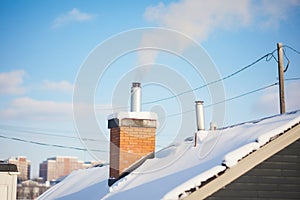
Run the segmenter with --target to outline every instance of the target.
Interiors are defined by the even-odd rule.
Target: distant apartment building
[[[93,161],[88,163],[84,163],[84,162],[79,160],[75,157],[56,156],[56,157],[49,158],[41,163],[40,162],[39,176],[43,178],[44,181],[50,181],[55,180],[61,177],[65,176],[69,174],[74,170],[86,168],[94,165],[99,164],[99,162],[95,162]]]
[[[27,181],[23,181],[23,182],[18,184],[17,189],[17,199],[35,199],[43,193],[48,189],[50,188],[50,185],[48,185],[44,183],[39,183],[38,181],[28,180]]]
[[[18,176],[18,181],[19,183],[23,181],[29,180],[30,178],[31,165],[31,161],[27,160],[27,158],[23,156],[17,156],[19,157],[15,157],[8,159],[8,163],[16,165],[20,174]]]

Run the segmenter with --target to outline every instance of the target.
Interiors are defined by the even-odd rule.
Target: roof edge
[[[300,138],[300,126],[299,124],[287,131],[283,134],[266,144],[256,151],[239,161],[238,164],[231,168],[229,168],[221,175],[217,178],[208,183],[196,191],[192,193],[184,199],[189,200],[204,199],[208,197],[219,190],[235,180],[262,162],[275,154],[288,146],[296,141]]]

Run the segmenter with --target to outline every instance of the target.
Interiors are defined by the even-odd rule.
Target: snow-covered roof
[[[222,173],[225,169],[236,165],[238,161],[252,152],[260,148],[278,135],[289,129],[300,122],[300,111],[296,111],[287,114],[274,116],[229,127],[216,131],[201,131],[197,133],[197,146],[194,148],[194,141],[190,139],[184,141],[165,148],[157,153],[154,159],[150,159],[130,174],[117,182],[110,189],[107,183],[109,166],[78,170],[72,173],[61,182],[50,189],[40,196],[39,199],[82,199],[84,198],[93,199],[178,199],[178,196],[185,195],[185,191],[200,185],[207,180],[216,175]]]

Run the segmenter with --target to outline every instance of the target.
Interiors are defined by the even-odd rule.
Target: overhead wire
[[[283,79],[286,81],[291,81],[300,80],[300,77],[295,77],[297,78],[289,78]]]
[[[241,97],[246,96],[259,91],[264,90],[268,88],[272,87],[279,84],[277,81],[276,83],[270,84],[266,86],[250,91],[233,97],[226,99],[222,101],[211,104],[204,106],[204,108],[207,108],[221,103],[225,103],[225,102],[233,100]],[[181,112],[168,115],[165,117],[163,118],[167,118],[176,116],[191,112],[194,112],[194,109],[190,109],[192,110],[188,110]],[[286,81],[291,81],[300,80],[300,77],[295,77],[297,78],[288,78],[284,80]]]
[[[288,62],[284,70],[284,73],[287,72],[288,68],[290,64],[290,61],[286,54],[285,49],[283,49],[283,54],[286,59]]]
[[[259,62],[264,59],[268,62],[269,61],[273,58],[276,62],[278,62],[274,54],[277,50],[278,49],[274,49],[272,52],[268,53],[261,57],[249,64],[234,72],[224,77],[210,82],[195,88],[188,90],[182,92],[171,96],[155,100],[142,103],[142,105],[152,104],[155,103],[167,100],[172,99],[185,94],[188,93],[204,88],[210,85],[215,84],[219,82],[223,81],[232,77],[253,66]],[[128,108],[128,106],[126,107],[117,107],[120,108]],[[99,110],[103,110],[101,109],[96,109]]]
[[[22,131],[22,134],[27,133],[27,134],[42,135],[53,137],[58,137],[65,138],[76,139],[86,141],[97,141],[95,142],[104,141],[102,140],[82,137],[82,138],[74,136],[64,135],[57,134],[53,133],[44,133],[48,131],[42,130],[37,131],[35,130],[29,130],[24,127],[16,127],[14,126],[4,127],[0,125],[0,132],[3,131],[8,131],[12,132],[17,133],[20,131]]]
[[[270,56],[275,58],[273,54],[276,52],[276,49],[269,53],[268,53],[256,60],[250,64],[249,64],[242,68],[226,76],[217,80],[213,81],[203,85],[190,90],[185,91],[178,94],[174,95],[164,98],[156,100],[146,102],[142,104],[142,105],[155,103],[163,101],[177,97],[182,95],[188,93],[195,91],[213,84],[223,81],[232,77],[253,66],[257,63],[264,59],[266,59],[266,61],[270,61],[269,56],[270,58]]]
[[[204,106],[204,108],[206,108],[219,104],[234,100],[235,99],[245,96],[249,95],[256,92],[267,89],[268,88],[272,87],[279,84],[278,83],[277,81],[276,83],[270,84],[266,86],[250,91],[233,97],[227,99],[211,104]],[[191,112],[194,112],[194,109],[190,109],[192,110],[188,110],[181,112],[168,115],[165,118],[164,116],[165,120],[167,118],[176,116]]]
[[[253,93],[263,90],[267,89],[268,88],[272,87],[279,84],[277,83],[279,82],[277,82],[257,89],[241,94],[230,98],[229,98],[219,102],[216,102],[216,103],[205,106],[203,107],[205,108],[209,107],[222,103],[236,99],[241,97],[246,96]]]
[[[283,50],[283,54],[285,58],[286,58],[288,62],[286,67],[285,67],[284,71],[285,73],[288,69],[290,62],[290,60],[287,56],[285,50],[286,48],[291,50],[296,53],[300,55],[300,51],[299,51],[292,47],[288,45],[282,45]]]
[[[299,51],[292,47],[288,45],[284,45],[281,47],[287,48],[291,50],[300,55],[300,51]]]
[[[84,148],[68,146],[55,144],[52,144],[40,142],[29,140],[23,139],[16,137],[10,137],[2,135],[0,135],[0,138],[12,140],[22,142],[34,144],[42,146],[46,146],[53,147],[61,148],[75,150],[86,151],[103,152],[109,152],[106,150],[89,149]]]
[[[224,77],[217,80],[212,81],[208,83],[192,89],[184,91],[180,93],[163,98],[155,100],[143,102],[142,105],[144,105],[156,103],[167,100],[172,99],[185,94],[188,93],[204,88],[210,85],[215,84],[219,82],[223,81],[232,77],[253,66],[262,60],[265,59],[267,62],[273,59],[278,63],[278,59],[274,56],[274,54],[277,50],[278,49],[274,49],[272,52],[268,53],[242,68]],[[288,48],[297,53],[300,54],[300,51],[299,51],[288,45],[283,45],[282,47]],[[285,50],[283,50],[285,58],[288,60],[288,63],[285,69],[285,73],[287,71],[290,63],[290,61],[285,52]],[[115,109],[124,109],[129,107],[127,106],[123,106],[125,107],[118,107]],[[107,108],[105,109],[100,109],[100,108],[96,110],[107,110]]]

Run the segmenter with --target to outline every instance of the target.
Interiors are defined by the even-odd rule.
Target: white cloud
[[[25,75],[25,71],[21,70],[17,70],[13,71],[0,73],[0,96],[1,94],[10,95],[17,95],[24,94],[26,91],[25,87],[23,85],[24,80],[23,80]]]
[[[272,1],[268,0],[255,1],[247,0],[228,0],[225,2],[221,0],[182,0],[180,1],[171,3],[167,5],[160,3],[155,6],[149,6],[145,11],[144,16],[148,21],[153,22],[161,26],[171,28],[182,32],[198,40],[203,41],[209,36],[209,34],[221,28],[228,29],[234,29],[251,25],[268,26],[275,25],[288,18],[290,9],[300,5],[300,0],[276,0]]]
[[[54,82],[52,81],[47,80],[43,81],[43,83],[42,88],[47,90],[51,90],[64,92],[71,93],[73,90],[73,85],[67,81]]]
[[[230,29],[235,26],[243,26],[249,23],[250,19],[248,1],[233,0],[229,0],[223,3],[218,0],[181,0],[181,1],[168,4],[160,3],[155,6],[149,6],[146,10],[144,14],[145,19],[158,25],[178,31],[201,42],[205,40],[209,35],[212,32],[217,28],[221,27]],[[148,33],[143,36],[141,41],[141,45],[149,44],[153,46],[157,43],[164,44],[171,47],[172,49],[176,49],[182,53],[189,44],[184,44],[180,41],[170,44],[165,44],[167,40],[160,39],[160,42],[155,34]],[[154,63],[158,53],[148,52],[139,52],[138,64]],[[171,36],[163,36],[168,38]],[[162,36],[158,38],[163,38]]]
[[[167,4],[161,2],[154,6],[147,7],[144,13],[144,16],[147,21],[152,22],[162,27],[173,29],[187,35],[200,42],[206,40],[213,33],[217,31],[224,30],[228,31],[246,27],[257,28],[276,28],[282,20],[288,19],[291,9],[300,5],[300,0],[273,0],[275,1],[265,0],[256,1],[248,0],[226,0],[226,2],[222,0],[180,0],[180,1]],[[145,55],[142,51],[139,56],[137,64],[154,63],[158,53],[149,52]],[[143,45],[146,41],[150,44],[154,44],[158,42],[154,35],[149,34],[142,38],[141,44]],[[181,44],[177,47],[181,52],[189,45],[187,44]],[[158,41],[162,43],[166,41]]]
[[[54,20],[52,26],[53,29],[55,29],[63,26],[72,22],[83,22],[91,20],[94,16],[91,14],[81,12],[79,9],[75,8],[74,8],[65,14],[61,15]]]
[[[5,120],[16,120],[37,121],[58,122],[64,121],[65,122],[69,122],[73,120],[73,106],[74,106],[72,102],[61,102],[46,100],[39,100],[28,97],[20,97],[22,98],[17,98],[13,100],[4,108],[0,112],[0,119]],[[106,119],[107,115],[112,113],[111,105],[107,104],[96,104],[95,107],[95,112],[98,116]],[[88,115],[94,114],[94,112],[90,113],[88,108],[94,108],[84,103],[77,104],[77,111],[78,117],[76,118],[81,118],[85,119],[89,117]]]
[[[160,3],[156,6],[151,6],[147,8],[144,14],[145,18],[149,21],[156,23],[161,26],[171,28],[182,32],[192,37],[201,41],[206,39],[211,32],[220,27],[229,28],[234,25],[235,26],[242,26],[248,24],[250,20],[249,5],[248,1],[233,0],[229,0],[225,2],[218,0],[183,0],[178,2],[167,5]]]
[[[262,95],[258,101],[255,106],[261,113],[278,113],[279,111],[279,92],[278,85],[277,87],[273,87],[266,90],[264,94]],[[300,100],[300,94],[299,90],[300,86],[300,82],[296,81],[298,82],[291,82],[285,85],[285,96],[286,110],[289,111],[300,109],[300,103],[299,98]]]
[[[0,119],[9,119],[18,120],[22,119],[31,120],[62,120],[71,119],[72,115],[72,103],[63,102],[47,101],[41,101],[37,100],[27,97],[21,97],[23,98],[18,98],[14,100],[9,104],[7,108],[0,110]]]

